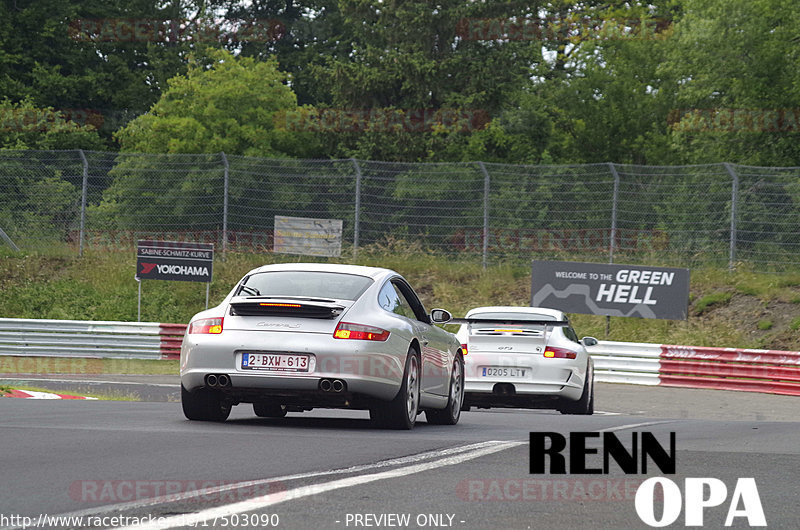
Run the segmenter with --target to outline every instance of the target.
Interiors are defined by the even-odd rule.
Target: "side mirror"
[[[444,324],[448,322],[452,319],[451,313],[443,309],[433,309],[430,313],[430,318],[432,323],[439,324]]]
[[[587,336],[583,338],[581,342],[582,342],[584,346],[589,347],[597,345],[599,341],[595,338],[590,336]]]

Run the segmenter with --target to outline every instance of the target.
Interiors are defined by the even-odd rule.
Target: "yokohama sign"
[[[211,283],[213,267],[213,244],[177,242],[171,241],[157,241],[139,240],[137,246],[137,269],[136,278],[141,279],[202,282]]]

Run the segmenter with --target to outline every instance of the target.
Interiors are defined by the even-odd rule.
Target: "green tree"
[[[0,100],[0,149],[54,149],[58,150],[75,149],[99,149],[104,145],[93,124],[83,125],[66,119],[60,112],[52,108],[37,107],[29,98],[15,104],[7,98]]]
[[[502,109],[510,95],[527,81],[531,65],[540,61],[540,49],[533,42],[516,40],[501,42],[481,34],[470,34],[470,25],[492,17],[502,19],[511,16],[505,2],[467,3],[457,0],[438,2],[420,1],[377,3],[364,0],[341,0],[338,5],[344,21],[335,38],[350,45],[346,52],[327,57],[324,65],[314,68],[315,75],[331,94],[330,106],[338,109],[379,110],[377,119],[362,129],[338,131],[333,139],[335,151],[341,156],[402,161],[461,159],[457,145],[464,146],[471,133],[485,128],[488,120]],[[467,119],[471,126],[454,126],[445,120],[422,129],[402,125],[387,131],[382,123],[388,114],[408,115],[439,110],[453,110],[487,119]]]
[[[113,183],[105,192],[100,204],[92,208],[93,221],[106,228],[163,229],[168,226],[199,230],[217,230],[222,224],[223,160],[218,153],[223,152],[230,156],[231,201],[239,201],[241,208],[254,208],[264,212],[280,209],[281,201],[291,201],[294,193],[305,202],[314,200],[300,179],[281,180],[282,167],[272,168],[278,182],[269,181],[256,171],[236,170],[232,159],[238,155],[284,159],[315,157],[318,144],[313,133],[292,131],[280,118],[298,109],[295,95],[287,84],[287,76],[278,70],[276,60],[260,61],[246,57],[237,57],[222,49],[208,52],[209,62],[197,59],[190,60],[187,73],[171,79],[168,88],[147,114],[138,117],[115,134],[123,149],[112,171]],[[273,189],[278,184],[281,193],[267,193],[267,200],[260,200],[258,191]],[[291,160],[281,160],[286,174],[290,173]],[[265,216],[271,223],[272,215],[257,216],[257,225],[262,225]],[[139,153],[161,153],[163,156],[144,156]],[[190,153],[214,153],[205,156]]]
[[[229,154],[274,157],[309,157],[315,154],[311,135],[299,133],[275,126],[276,114],[297,110],[296,97],[286,82],[287,76],[279,71],[275,60],[261,61],[244,57],[237,57],[225,51],[209,51],[210,64],[196,60],[190,61],[187,73],[170,79],[168,88],[146,114],[138,117],[114,135],[120,143],[122,151],[158,153],[208,153],[224,151]]]
[[[166,39],[154,29],[161,21],[186,19],[190,6],[183,2],[166,3],[155,0],[112,0],[105,2],[82,0],[42,0],[32,1],[0,1],[0,95],[16,102],[28,98],[38,107],[54,107],[78,122],[88,113],[95,118],[91,121],[104,122],[102,133],[107,140],[118,123],[143,112],[157,99],[167,80],[184,69],[185,55],[192,45],[188,37],[177,41]],[[137,21],[150,30],[150,36],[130,31],[131,23]]]
[[[5,99],[0,101],[0,225],[4,230],[21,238],[48,241],[65,239],[70,230],[76,228],[78,222],[82,179],[82,164],[78,153],[68,149],[100,149],[104,143],[93,126],[82,126],[65,119],[55,109],[35,107],[29,99],[16,104]]]
[[[789,0],[685,0],[685,14],[675,26],[675,34],[669,54],[662,68],[664,73],[677,80],[676,103],[672,119],[672,144],[684,161],[695,163],[724,161],[767,166],[800,165],[800,113],[795,112],[800,105],[800,54],[798,46],[800,19],[796,3]]]

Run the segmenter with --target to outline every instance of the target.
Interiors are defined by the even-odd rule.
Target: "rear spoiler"
[[[542,325],[546,327],[562,327],[570,325],[568,321],[542,320],[507,319],[493,319],[471,318],[454,318],[447,322],[447,324],[472,324],[495,325]]]

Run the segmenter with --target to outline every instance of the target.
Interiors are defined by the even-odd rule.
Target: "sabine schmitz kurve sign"
[[[212,281],[214,245],[205,243],[192,243],[182,242],[138,240],[137,245],[137,272],[136,277],[140,279],[200,282],[208,283]]]
[[[662,319],[685,320],[688,314],[689,269],[631,265],[546,261],[532,261],[531,305],[537,307],[548,307],[571,313]]]

